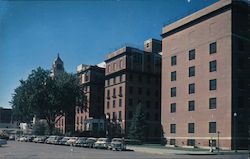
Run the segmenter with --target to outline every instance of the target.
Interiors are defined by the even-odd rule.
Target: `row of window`
[[[121,60],[123,59],[119,60],[119,68],[117,67],[117,63],[114,62],[113,65],[113,71],[116,71],[118,69],[122,69],[123,67],[123,60]],[[108,73],[111,72],[111,65],[108,65],[107,67],[107,71]]]
[[[209,98],[209,109],[216,109],[217,105],[217,98],[213,97],[214,98]],[[188,111],[195,111],[195,101],[193,100],[189,101],[188,102]],[[175,113],[176,111],[176,103],[171,103],[170,106],[170,111],[171,113]]]
[[[117,119],[121,121],[122,119],[122,111],[119,111],[118,114],[118,119],[116,113],[117,114],[118,113],[114,112],[113,111],[112,116],[111,118],[110,113],[107,113],[108,118],[114,120],[116,120]]]
[[[116,106],[116,100],[115,101],[114,99],[112,104],[114,109]],[[119,107],[122,107],[122,99],[119,99]],[[107,101],[107,109],[111,108],[110,107],[110,101]]]
[[[212,54],[213,54],[217,52],[217,44],[218,43],[214,42],[210,44],[209,47],[209,53]],[[189,51],[189,60],[194,60],[195,58],[195,49],[193,49]],[[177,65],[177,56],[175,55],[171,57],[171,66],[173,66]]]
[[[215,60],[211,61],[209,63],[209,70],[210,72],[214,72],[217,71],[217,61]],[[188,73],[189,71],[188,76],[190,77],[194,77],[195,75],[195,66],[190,66],[192,67],[189,67]],[[177,72],[176,71],[172,71],[171,74],[171,81],[176,81],[177,79]]]
[[[210,133],[217,133],[216,122],[209,122],[209,126],[208,131]],[[188,133],[195,133],[195,123],[188,123],[187,127],[188,125]],[[170,133],[176,133],[177,129],[176,131],[176,124],[170,124]]]
[[[213,79],[209,81],[209,90],[212,91],[217,89],[217,80],[215,79]],[[188,94],[194,94],[195,92],[195,83],[190,83],[192,84],[189,84],[188,90]],[[176,97],[177,92],[177,88],[176,87],[172,87],[170,91],[170,96],[172,97]]]
[[[196,144],[196,143],[195,139],[187,139],[187,146],[195,146]],[[215,147],[216,145],[216,140],[213,139],[211,140],[212,139],[208,140],[208,146],[211,147],[211,146]],[[170,139],[170,145],[176,145],[177,143],[176,144],[176,139]]]

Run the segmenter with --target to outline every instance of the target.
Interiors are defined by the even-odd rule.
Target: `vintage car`
[[[126,149],[125,143],[123,139],[121,138],[113,138],[109,147],[110,150],[115,150],[118,151],[116,150],[122,151]]]
[[[94,143],[93,147],[96,148],[100,148],[107,149],[108,148],[110,144],[110,140],[107,138],[100,138]]]

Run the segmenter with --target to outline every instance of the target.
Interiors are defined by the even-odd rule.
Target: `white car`
[[[76,145],[75,144],[78,139],[78,137],[70,137],[69,140],[66,141],[65,145],[70,145],[68,146],[72,145]]]
[[[95,142],[93,147],[96,148],[102,148],[107,149],[108,148],[110,144],[110,140],[107,138],[100,138]]]
[[[122,151],[126,149],[125,143],[123,139],[121,138],[113,138],[109,147],[110,150],[115,150],[118,151],[116,150]]]

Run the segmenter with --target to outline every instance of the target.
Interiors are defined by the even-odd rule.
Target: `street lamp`
[[[110,118],[108,114],[104,117],[106,117],[105,124],[106,122],[106,136],[108,139],[109,135],[109,127],[108,129],[109,124],[108,126],[109,118]]]
[[[234,149],[236,153],[237,151],[237,144],[236,141],[237,143],[236,136],[237,138],[236,132],[237,134],[236,130],[237,126],[237,113],[235,113],[233,114],[234,118]]]

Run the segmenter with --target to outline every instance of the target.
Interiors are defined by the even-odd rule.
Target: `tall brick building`
[[[79,76],[81,85],[82,85],[84,92],[87,98],[87,108],[84,110],[78,107],[76,107],[75,125],[75,130],[80,132],[85,131],[95,131],[104,130],[105,121],[104,110],[104,96],[105,68],[99,67],[96,64],[95,66],[89,65],[79,65],[77,68],[77,75]]]
[[[160,105],[161,95],[160,91],[161,85],[161,55],[158,53],[161,52],[161,41],[153,39],[150,39],[144,42],[144,51],[135,48],[129,47],[124,47],[108,55],[105,61],[106,62],[105,77],[105,104],[104,108],[106,116],[114,122],[118,123],[122,129],[120,132],[126,136],[130,127],[130,123],[136,108],[141,103],[145,110],[146,119],[149,126],[146,132],[147,140],[154,140],[159,139],[160,133],[160,112],[161,110]]]
[[[179,146],[188,146],[209,147],[210,144],[224,149],[245,148],[249,145],[250,111],[250,71],[249,14],[249,6],[246,2],[238,1],[222,0],[214,4],[163,28],[162,35],[163,39],[162,68],[162,123],[165,137],[167,140],[167,144]]]

